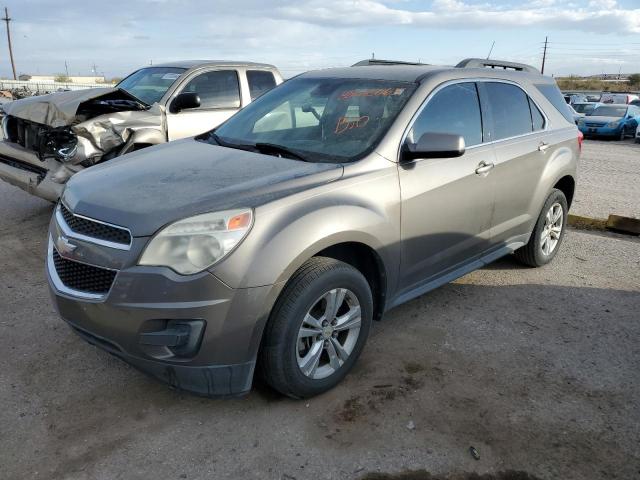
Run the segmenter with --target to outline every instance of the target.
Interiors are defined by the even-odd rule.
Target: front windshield
[[[576,112],[585,114],[586,115],[591,115],[596,105],[592,104],[574,104],[573,106]]]
[[[125,90],[135,97],[148,105],[158,102],[162,98],[169,88],[187,69],[182,68],[168,67],[149,67],[138,70],[121,81],[116,87]]]
[[[627,106],[615,106],[611,105],[609,106],[600,106],[595,109],[594,110],[591,115],[594,116],[619,117],[625,117],[627,110]]]
[[[225,146],[254,146],[259,152],[263,144],[268,144],[269,148],[285,149],[294,152],[294,156],[307,161],[345,162],[360,158],[374,148],[388,129],[415,89],[415,83],[392,81],[334,78],[297,78],[286,82],[253,102],[215,130],[215,138]]]

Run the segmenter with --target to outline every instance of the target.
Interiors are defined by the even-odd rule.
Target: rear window
[[[251,99],[254,100],[269,90],[275,87],[276,83],[273,73],[268,71],[250,70],[246,72],[250,93]]]
[[[547,99],[563,116],[567,121],[573,124],[574,120],[573,115],[557,85],[553,84],[536,84],[535,86]]]

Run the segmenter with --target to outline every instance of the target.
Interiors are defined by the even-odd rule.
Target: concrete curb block
[[[604,231],[609,230],[635,236],[640,235],[640,219],[610,214],[607,220],[570,214],[568,216],[568,225],[577,229],[590,230],[597,230]]]
[[[578,229],[591,230],[606,230],[607,221],[603,219],[599,219],[577,215],[569,214],[568,217],[568,225]]]

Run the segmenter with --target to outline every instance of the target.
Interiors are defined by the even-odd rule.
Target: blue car
[[[629,136],[634,136],[640,120],[640,107],[634,105],[614,104],[605,105],[601,104],[596,107],[590,115],[582,118],[577,123],[580,131],[586,136],[598,136],[623,139]]]

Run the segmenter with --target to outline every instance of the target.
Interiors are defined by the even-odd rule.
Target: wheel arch
[[[576,184],[575,179],[570,175],[566,175],[561,178],[554,184],[553,188],[557,189],[563,192],[567,200],[567,206],[570,208],[574,197]]]

